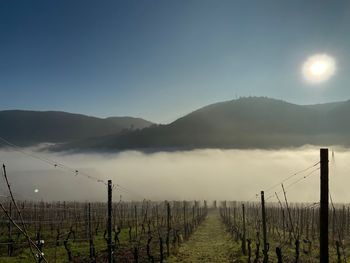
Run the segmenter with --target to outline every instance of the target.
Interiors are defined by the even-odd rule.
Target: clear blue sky
[[[145,0],[133,1],[45,0],[1,0],[0,8],[0,109],[61,110],[99,116],[118,116],[125,115],[138,116],[158,122],[168,122],[194,109],[214,102],[252,95],[273,97],[301,104],[305,104],[350,99],[350,1],[291,0],[287,1],[273,0],[196,0]],[[337,58],[338,72],[331,80],[316,87],[305,83],[299,70],[306,56],[320,52],[326,52]]]

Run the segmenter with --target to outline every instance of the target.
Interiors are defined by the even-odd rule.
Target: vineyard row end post
[[[261,191],[261,199],[262,217],[263,237],[263,247],[264,245],[263,252],[263,262],[266,263],[268,262],[268,251],[269,249],[267,239],[267,233],[266,218],[265,201],[264,195],[264,191]]]
[[[329,219],[329,174],[328,161],[329,163],[328,156],[328,149],[322,148],[320,151],[320,209],[320,263],[329,263],[329,242],[328,231],[329,225],[328,227]]]
[[[107,183],[108,189],[108,202],[107,206],[108,210],[107,231],[108,237],[107,235],[108,251],[108,263],[112,263],[113,262],[112,253],[112,181],[110,180],[108,180],[108,185]]]

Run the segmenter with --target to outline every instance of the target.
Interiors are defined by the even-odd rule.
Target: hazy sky
[[[202,0],[116,1],[62,0],[30,1],[2,0],[0,6],[0,109],[11,109],[15,108],[42,110],[52,109],[83,113],[99,116],[124,115],[140,116],[158,122],[168,122],[194,109],[217,101],[233,99],[237,96],[259,95],[274,97],[301,104],[350,99],[349,79],[350,53],[350,1],[327,1],[236,0],[226,1]],[[336,58],[338,71],[332,79],[317,86],[308,84],[302,78],[301,67],[304,60],[310,55],[325,52]]]

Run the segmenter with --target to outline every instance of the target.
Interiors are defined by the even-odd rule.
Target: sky
[[[1,0],[0,8],[0,109],[59,110],[103,117],[112,116],[135,116],[162,123],[167,123],[195,109],[215,102],[234,99],[241,96],[267,96],[299,104],[311,104],[349,99],[350,35],[350,1],[295,0],[291,1],[271,0],[217,0],[157,0],[137,1],[45,0]],[[327,53],[335,58],[337,66],[336,74],[328,81],[315,85],[304,81],[301,71],[303,62],[312,54]]]

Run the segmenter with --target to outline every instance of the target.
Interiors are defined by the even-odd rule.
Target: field
[[[214,203],[209,207],[206,202],[169,201],[159,202],[145,201],[141,202],[119,202],[113,204],[112,223],[112,249],[115,262],[264,262],[264,243],[261,213],[261,205],[256,202],[225,201],[218,204]],[[103,203],[51,202],[24,202],[16,202],[21,212],[26,229],[48,262],[107,262],[108,251],[107,222],[107,206]],[[267,249],[268,262],[319,262],[319,204],[289,204],[288,209],[281,203],[266,203]],[[350,207],[339,205],[330,210],[330,262],[344,262],[349,255],[346,248],[350,238]],[[1,262],[35,262],[24,235],[2,214],[1,221],[0,244]],[[7,202],[5,207],[17,224],[21,225],[21,220],[11,202]],[[38,262],[44,262],[37,252],[33,247]],[[279,260],[277,250],[281,251]]]
[[[320,262],[320,223],[319,219],[320,211],[318,203],[312,204],[306,204],[296,203],[288,205],[288,209],[280,203],[268,203],[265,209],[266,217],[266,250],[264,239],[264,220],[262,217],[261,205],[257,203],[224,202],[220,210],[221,217],[232,239],[238,244],[240,244],[240,250],[245,257],[244,262],[260,262],[259,259],[267,258],[269,262]],[[349,251],[346,249],[350,240],[350,218],[349,207],[344,205],[336,205],[330,211],[330,224],[329,254],[330,262],[345,262],[350,255]],[[266,256],[264,251],[267,251]]]
[[[0,206],[3,212],[0,218],[0,262],[250,262],[301,262],[328,262],[345,262],[350,255],[346,248],[350,241],[350,206],[343,204],[334,204],[328,188],[328,150],[320,149],[321,160],[297,172],[281,181],[282,191],[274,191],[279,184],[275,184],[248,201],[160,201],[124,201],[114,202],[112,197],[114,186],[110,180],[106,183],[102,181],[107,187],[107,202],[65,202],[23,201],[15,199],[7,175],[5,165],[2,172],[10,196],[3,198]],[[289,203],[287,190],[320,170],[321,194],[320,202],[310,203]],[[298,178],[284,187],[283,183],[297,176]]]
[[[205,203],[195,202],[157,202],[143,201],[145,202],[115,203],[112,207],[112,247],[113,257],[119,262],[164,262],[167,257],[175,252],[181,243],[185,241],[205,219],[207,212],[207,207]],[[49,262],[103,262],[107,260],[108,235],[106,227],[108,220],[107,206],[102,203],[96,203],[56,202],[52,203],[38,202],[25,202],[16,202],[22,215],[25,227],[30,237],[44,254],[44,258]],[[14,227],[6,216],[2,213],[1,220],[1,239],[0,244],[1,262],[33,262],[33,257],[30,251],[27,240],[18,229]],[[8,202],[6,210],[17,224],[21,225],[22,221],[12,203]],[[39,261],[43,262],[35,248],[31,248]]]

